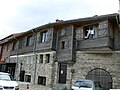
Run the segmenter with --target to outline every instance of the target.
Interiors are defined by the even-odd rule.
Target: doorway
[[[66,84],[66,80],[67,72],[67,64],[65,63],[59,63],[59,83]]]

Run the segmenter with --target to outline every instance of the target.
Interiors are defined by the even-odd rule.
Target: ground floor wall
[[[99,68],[99,71],[97,72],[95,72],[93,73],[97,75],[98,72],[100,75],[100,69],[104,75],[106,71],[107,75],[106,76],[104,79],[106,79],[107,82],[109,77],[109,79],[110,79],[108,83],[110,82],[111,83],[112,81],[112,88],[120,88],[120,70],[119,72],[120,68],[120,53],[118,52],[102,53],[88,53],[77,51],[76,56],[76,61],[77,62],[68,64],[68,72],[67,76],[69,80],[68,79],[68,83],[70,83],[70,81],[69,82],[70,78],[72,82],[71,83],[72,83],[76,80],[82,79],[86,79],[88,74],[94,70],[96,69],[98,70]],[[93,77],[94,80],[100,78],[102,79],[102,77],[96,76],[96,78]],[[109,85],[108,88],[110,88]]]
[[[95,73],[101,74],[101,73],[106,75],[106,82],[109,78],[109,82],[111,83],[111,88],[116,88],[114,89],[120,88],[120,53],[118,52],[111,52],[105,53],[107,52],[101,53],[92,53],[77,51],[76,54],[76,62],[67,62],[66,79],[66,84],[64,84],[69,90],[75,80],[82,79],[91,78],[90,74],[91,75],[94,74],[95,77]],[[16,62],[16,71],[15,75],[18,81],[19,79],[20,81],[20,72],[21,70],[24,71],[24,81],[25,81],[39,85],[39,89],[41,90],[46,87],[44,90],[50,90],[57,87],[57,90],[59,90],[58,88],[62,86],[64,87],[62,83],[61,85],[59,82],[59,75],[60,73],[59,68],[59,64],[62,63],[66,63],[64,62],[58,62],[56,58],[56,52],[52,51],[53,52],[47,52],[34,54],[30,54],[30,53],[25,55],[13,56],[10,57],[9,62]],[[47,60],[46,55],[50,54],[49,61]],[[97,80],[97,78],[102,78],[98,76],[98,77],[91,79]],[[99,71],[94,71],[97,70]],[[110,88],[109,86],[108,88]],[[92,74],[91,73],[92,71]],[[97,74],[96,75],[97,77]]]
[[[43,86],[44,88],[44,90],[50,90],[51,90],[51,89],[54,85],[56,79],[54,79],[58,77],[55,77],[55,73],[57,69],[56,68],[57,63],[55,62],[56,60],[56,55],[55,57],[56,52],[52,51],[47,51],[49,52],[35,53],[37,54],[31,53],[29,53],[21,55],[15,56],[17,55],[13,56],[10,56],[9,60],[5,62],[8,62],[6,63],[16,62],[16,66],[15,75],[16,80],[19,80],[23,82],[29,82],[29,83],[38,85],[40,90],[43,90]],[[45,88],[46,86],[46,89]]]

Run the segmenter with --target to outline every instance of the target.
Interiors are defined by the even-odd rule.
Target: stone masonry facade
[[[55,77],[55,74],[57,66],[56,67],[57,63],[55,62],[54,61],[54,55],[57,53],[53,52],[45,52],[43,53],[38,53],[35,55],[30,53],[25,55],[21,55],[15,56],[10,57],[9,61],[12,62],[16,61],[16,60],[18,56],[18,64],[19,62],[18,66],[15,66],[19,68],[16,69],[16,72],[20,72],[20,70],[24,70],[25,71],[25,75],[30,75],[31,77],[31,84],[38,84],[38,76],[41,76],[46,77],[46,85],[44,87],[44,89],[44,90],[51,90],[51,87],[52,89],[55,83],[55,79],[57,79],[57,77]],[[50,54],[50,60],[48,64],[46,61],[45,54],[46,56],[46,54]],[[20,73],[16,73],[15,76],[17,80],[21,79],[19,77]],[[43,55],[43,62],[41,63],[40,55]],[[38,88],[41,90],[42,90],[43,88],[42,86],[41,89],[40,88],[40,87]],[[35,59],[36,57],[37,54],[37,59]],[[22,66],[20,65],[22,62]],[[34,80],[34,76],[35,74],[35,78]],[[45,89],[45,88],[49,88],[47,89]]]

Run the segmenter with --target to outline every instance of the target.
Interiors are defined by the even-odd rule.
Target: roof
[[[0,40],[0,44],[6,43],[7,42],[12,39],[16,39],[16,37],[18,37],[24,34],[24,32],[20,33],[15,33],[8,36]]]
[[[65,25],[68,24],[81,23],[83,22],[94,21],[106,20],[111,18],[115,19],[117,14],[118,13],[112,13],[114,14],[100,15],[101,16],[96,15],[91,17],[81,18],[71,20],[63,21],[63,20],[59,22],[56,22],[50,23],[37,27],[34,28],[25,32],[12,34],[0,40],[0,44],[2,44],[8,41],[13,39],[17,39],[17,37],[19,37],[23,35],[25,35],[29,33],[34,31],[35,32],[36,32],[41,29],[52,27]]]
[[[77,23],[79,23],[91,21],[99,21],[106,20],[112,18],[116,19],[116,17],[117,13],[112,13],[114,14],[100,15],[101,16],[96,15],[91,17],[80,18],[76,19],[63,21],[63,20],[59,22],[55,22],[46,24],[35,28],[33,29],[40,29],[48,27],[53,27],[63,25]]]

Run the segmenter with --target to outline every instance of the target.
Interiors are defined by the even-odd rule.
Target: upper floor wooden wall
[[[1,44],[2,48],[0,48],[1,54],[1,60],[5,59],[10,56],[13,55],[18,55],[28,53],[36,53],[50,51],[56,51],[56,57],[58,61],[62,62],[62,61],[66,62],[71,61],[75,61],[75,56],[76,50],[84,51],[87,50],[93,50],[91,51],[98,50],[110,50],[108,51],[116,50],[120,50],[120,32],[118,29],[117,23],[115,17],[116,16],[112,16],[108,18],[103,17],[96,18],[95,16],[95,19],[91,18],[90,19],[88,18],[84,20],[82,19],[73,21],[65,22],[64,21],[55,23],[52,24],[44,27],[38,27],[34,29],[27,32],[23,33],[15,38],[8,40],[8,42],[4,43]],[[94,33],[93,37],[89,39],[87,36],[88,31],[87,31],[89,27],[92,27],[94,29]]]

